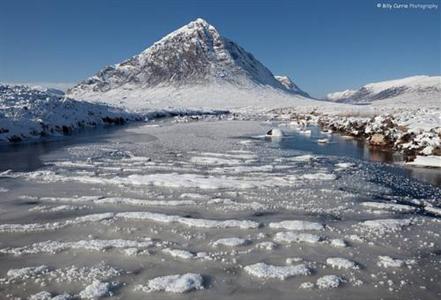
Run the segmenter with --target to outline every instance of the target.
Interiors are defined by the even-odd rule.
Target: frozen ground
[[[170,122],[120,128],[105,135],[78,138],[42,151],[36,164],[33,157],[17,150],[0,153],[2,168],[9,161],[28,160],[30,166],[0,173],[0,298],[67,299],[109,297],[113,299],[270,299],[315,299],[319,298],[340,299],[439,299],[441,295],[440,278],[441,232],[441,190],[434,185],[426,184],[381,163],[335,155],[344,146],[328,135],[329,144],[318,144],[314,132],[270,139],[262,136],[275,125],[254,121],[201,121],[175,124]]]

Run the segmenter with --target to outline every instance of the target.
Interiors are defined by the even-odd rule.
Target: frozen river
[[[392,153],[373,152],[356,141],[321,134],[316,127],[311,130],[280,127],[289,135],[280,139],[269,139],[260,136],[275,125],[256,121],[203,121],[187,123],[174,123],[169,120],[155,126],[140,124],[50,143],[1,148],[0,168],[5,171],[0,176],[0,298],[31,297],[66,299],[108,297],[116,299],[271,299],[315,299],[322,297],[333,299],[396,299],[440,299],[441,237],[441,192],[439,171],[403,168],[380,162],[396,160]],[[317,139],[327,139],[325,144],[318,144]]]

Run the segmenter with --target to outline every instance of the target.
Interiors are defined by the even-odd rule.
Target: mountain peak
[[[199,18],[167,35],[139,54],[117,65],[106,67],[95,75],[77,85],[68,91],[68,95],[80,98],[91,99],[98,99],[103,98],[103,94],[108,92],[113,95],[122,91],[130,98],[131,90],[147,94],[154,89],[161,88],[178,89],[195,86],[206,87],[212,85],[220,86],[224,88],[249,89],[263,87],[287,93],[307,95],[300,90],[285,87],[282,83],[278,81],[270,71],[252,55],[234,42],[224,37],[211,25],[203,19]]]
[[[198,18],[193,21],[192,21],[188,24],[186,25],[190,27],[191,26],[195,26],[193,25],[205,27],[213,26],[209,24],[205,19],[201,18]]]

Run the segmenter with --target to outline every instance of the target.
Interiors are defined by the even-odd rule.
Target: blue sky
[[[236,42],[253,54],[275,74],[287,74],[302,88],[314,96],[322,96],[328,92],[358,87],[366,83],[420,74],[439,75],[441,66],[440,55],[441,0],[423,0],[417,3],[438,3],[438,9],[432,10],[412,9],[390,9],[377,8],[377,3],[408,3],[407,1],[357,0],[229,0],[157,0],[78,0],[74,1],[60,0],[0,0],[0,82],[43,82],[47,83],[76,82],[86,78],[106,65],[113,64],[138,53],[166,34],[198,17],[202,17],[217,28],[222,34]]]

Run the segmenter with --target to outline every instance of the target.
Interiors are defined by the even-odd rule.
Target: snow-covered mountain
[[[0,84],[0,142],[19,142],[26,139],[37,139],[44,136],[69,134],[74,130],[80,128],[109,124],[121,124],[128,120],[136,119],[137,116],[107,105],[76,100],[64,97],[63,92],[58,90],[38,88],[32,88],[25,86],[15,86]]]
[[[241,106],[253,105],[252,97],[266,95],[276,101],[280,97],[285,98],[293,95],[308,96],[289,80],[281,82],[261,63],[254,56],[232,41],[220,35],[217,29],[202,19],[198,19],[169,34],[139,54],[119,64],[106,67],[95,75],[73,87],[66,93],[74,98],[104,101],[131,108],[149,108],[161,106],[212,106],[216,107]],[[248,98],[244,91],[252,91]]]
[[[441,76],[413,76],[408,78],[372,83],[368,84],[356,90],[347,90],[328,94],[326,98],[330,101],[336,102],[358,104],[367,104],[378,100],[393,99],[399,98],[403,99],[408,98],[418,99],[425,98],[441,99]]]

